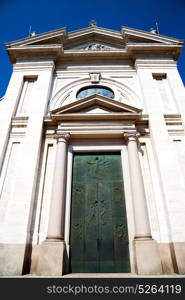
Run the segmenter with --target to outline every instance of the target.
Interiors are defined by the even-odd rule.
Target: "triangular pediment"
[[[8,53],[12,63],[15,63],[18,56],[22,57],[26,54],[34,59],[39,55],[49,55],[56,59],[60,59],[63,57],[81,57],[81,52],[83,52],[84,56],[94,57],[109,56],[113,55],[115,57],[126,56],[126,57],[141,53],[143,55],[144,51],[148,54],[150,50],[152,54],[155,52],[160,54],[160,50],[167,55],[171,54],[174,59],[177,59],[183,44],[183,41],[165,36],[152,32],[147,32],[126,27],[122,27],[121,31],[117,31],[95,26],[91,26],[83,29],[70,32],[63,28],[40,34],[36,34],[20,40],[12,42],[6,44]]]
[[[183,41],[163,35],[157,33],[157,30],[152,29],[149,31],[140,30],[131,28],[124,26],[123,26],[121,30],[123,36],[127,41],[127,43],[157,43],[170,45],[168,44],[178,44],[183,42]]]
[[[65,105],[50,112],[53,115],[74,114],[111,114],[115,113],[130,114],[140,114],[142,110],[132,106],[120,102],[115,100],[112,100],[106,97],[99,95],[91,95],[87,97],[79,100],[78,100],[67,105]]]
[[[67,34],[66,29],[67,28],[61,28],[59,29],[50,31],[45,33],[39,34],[34,33],[34,34],[26,38],[18,40],[8,43],[7,44],[8,48],[9,46],[14,47],[19,47],[35,45],[42,45],[57,44],[61,44],[64,40]]]
[[[95,43],[97,44],[102,42],[105,47],[114,47],[118,43],[119,45],[130,42],[141,43],[155,43],[176,44],[182,42],[177,39],[157,34],[153,32],[134,29],[127,27],[122,27],[121,31],[112,30],[96,26],[92,26],[71,32],[67,32],[66,28],[62,28],[44,33],[40,34],[36,34],[29,37],[8,43],[7,42],[7,46],[22,46],[58,44],[63,44],[64,48],[68,48],[71,43],[71,49],[79,49],[88,46],[88,42],[91,46],[91,44]]]

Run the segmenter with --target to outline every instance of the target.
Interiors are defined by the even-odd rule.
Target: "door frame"
[[[68,263],[69,261],[69,256],[70,236],[71,214],[71,197],[72,181],[73,159],[73,153],[79,153],[86,152],[84,153],[93,152],[120,152],[121,156],[122,169],[123,177],[123,182],[125,197],[126,212],[127,220],[129,247],[130,261],[131,273],[136,273],[135,266],[134,251],[133,247],[134,231],[134,219],[131,194],[131,189],[129,173],[128,157],[127,146],[122,143],[118,141],[117,142],[109,141],[103,143],[94,141],[90,142],[75,142],[70,144],[68,148],[67,169],[66,195],[65,220],[65,233],[64,237],[66,245],[66,252]],[[68,269],[66,273],[69,273]],[[101,273],[98,274],[101,275]]]

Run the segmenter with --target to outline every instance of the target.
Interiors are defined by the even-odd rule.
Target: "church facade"
[[[41,34],[33,34],[27,38],[6,44],[8,54],[13,66],[13,72],[5,96],[0,102],[0,163],[1,167],[0,182],[0,273],[3,277],[29,274],[36,275],[59,276],[95,274],[100,278],[103,274],[119,276],[128,274],[143,275],[185,274],[185,131],[185,90],[176,66],[183,44],[181,40],[149,32],[123,27],[118,31],[102,28],[93,23],[89,27],[70,32],[64,28]]]

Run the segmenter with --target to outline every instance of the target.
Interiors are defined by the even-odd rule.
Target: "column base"
[[[32,254],[31,270],[30,273],[35,275],[48,276],[59,276],[63,275],[64,271],[64,266],[63,268],[64,263],[65,243],[64,241],[53,241],[47,240],[42,243],[42,244],[34,246]]]
[[[148,238],[138,238],[140,239],[135,239],[134,242],[136,258],[137,269],[138,275],[158,275],[163,274],[162,266],[161,261],[160,255],[157,242],[155,240]]]

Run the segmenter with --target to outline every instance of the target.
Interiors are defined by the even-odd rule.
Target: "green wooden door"
[[[127,228],[126,211],[124,197],[123,180],[120,153],[80,153],[74,154],[73,165],[72,196],[71,221],[70,246],[70,271],[73,273],[95,273],[130,272],[130,268],[128,244],[128,235]]]

